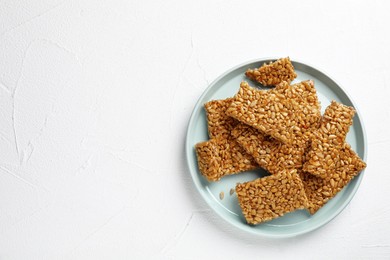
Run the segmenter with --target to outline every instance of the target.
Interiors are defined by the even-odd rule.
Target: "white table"
[[[0,259],[233,259],[308,258],[313,256],[332,259],[363,258],[390,258],[389,144],[390,108],[390,22],[388,1],[329,1],[318,3],[311,1],[292,2],[268,1],[194,1],[187,3],[180,1],[15,1],[5,0],[0,6]],[[358,192],[349,205],[338,217],[319,230],[293,239],[271,240],[245,234],[221,220],[206,204],[195,189],[185,163],[184,152],[185,133],[190,114],[198,98],[212,80],[231,67],[251,59],[271,56],[282,57],[287,55],[294,59],[308,62],[324,70],[347,90],[360,110],[368,136],[368,167]]]

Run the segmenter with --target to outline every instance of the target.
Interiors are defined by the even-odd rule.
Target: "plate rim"
[[[230,220],[227,218],[210,204],[206,193],[202,191],[202,186],[200,181],[195,175],[191,169],[190,162],[190,156],[194,156],[189,151],[190,146],[192,149],[194,145],[190,143],[189,138],[190,128],[194,120],[197,111],[196,107],[203,107],[201,103],[205,96],[208,94],[215,84],[230,73],[248,64],[265,62],[271,60],[276,60],[279,58],[273,57],[266,57],[262,58],[258,58],[249,60],[232,67],[221,74],[209,84],[198,99],[194,106],[189,119],[186,130],[185,148],[186,158],[186,163],[192,179],[198,192],[206,203],[220,218],[239,229],[248,233],[265,238],[285,238],[294,237],[308,233],[318,229],[324,226],[337,217],[348,205],[352,200],[360,186],[364,176],[365,169],[360,172],[354,188],[351,192],[348,199],[342,202],[341,206],[336,209],[326,220],[317,224],[310,228],[295,232],[280,234],[272,234],[263,232],[259,232],[259,229],[252,229],[250,225],[245,226]],[[362,160],[366,162],[367,154],[367,137],[365,127],[360,111],[356,106],[356,104],[347,91],[325,71],[315,66],[313,66],[309,63],[294,59],[290,61],[294,63],[299,63],[304,66],[306,66],[324,75],[336,84],[349,100],[353,106],[356,112],[355,117],[357,116],[360,122],[363,138],[363,153]]]

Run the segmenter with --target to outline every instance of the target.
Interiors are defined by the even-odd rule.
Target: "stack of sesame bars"
[[[306,209],[313,215],[350,182],[366,165],[345,140],[355,112],[353,108],[334,101],[326,108],[325,113],[321,115],[320,104],[313,81],[309,80],[294,84],[290,84],[297,76],[288,56],[255,69],[248,69],[245,74],[251,80],[272,88],[267,90],[251,87],[246,81],[242,81],[236,96],[227,99],[209,101],[205,105],[210,140],[195,145],[199,171],[210,181],[217,181],[225,176],[255,169],[261,167],[271,174],[249,182],[236,184],[236,191],[239,203],[246,221],[250,224],[256,224],[276,218],[298,209]]]

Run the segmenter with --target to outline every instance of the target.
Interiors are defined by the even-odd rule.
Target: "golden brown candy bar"
[[[281,58],[274,62],[270,62],[269,64],[264,63],[261,67],[253,69],[248,69],[245,74],[249,78],[254,81],[258,82],[264,86],[275,86],[281,82],[285,81],[289,83],[297,77],[297,75],[294,70],[294,68],[288,56],[285,58]]]
[[[300,97],[293,89],[294,87],[287,84],[281,84],[274,89],[266,91],[255,89],[249,86],[247,82],[242,82],[239,90],[227,111],[226,114],[234,118],[259,130],[266,135],[268,135],[284,143],[291,144],[297,138],[302,138],[306,130],[317,124],[320,118],[320,113],[318,106],[314,106],[306,101],[304,98],[288,98],[288,95]]]
[[[328,201],[336,195],[340,191],[360,172],[366,167],[366,163],[362,161],[356,153],[351,149],[349,145],[345,143],[340,150],[341,157],[347,158],[351,162],[346,165],[339,165],[332,170],[328,170],[326,177],[322,178],[318,177],[306,172],[302,172],[300,173],[304,186],[305,190],[309,203],[308,209],[312,215],[319,210]]]
[[[326,110],[321,121],[320,127],[313,133],[312,138],[311,146],[306,156],[306,160],[303,170],[325,179],[328,171],[340,165],[348,164],[348,158],[340,157],[339,151],[342,145],[344,144],[346,136],[353,121],[352,119],[354,115],[355,111],[352,107],[349,107],[334,101],[333,100]]]
[[[258,167],[253,158],[242,149],[235,140],[231,139],[221,138],[218,137],[205,142],[196,144],[196,152],[198,160],[198,166],[201,173],[210,181],[218,181],[221,177],[245,171],[254,169]]]
[[[277,174],[261,178],[249,182],[236,185],[236,191],[239,203],[246,221],[250,224],[258,224],[262,222],[271,220],[293,211],[307,207],[307,198],[304,191],[303,184],[296,170],[285,170]]]

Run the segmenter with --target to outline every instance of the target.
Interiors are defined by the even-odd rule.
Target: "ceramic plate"
[[[198,191],[212,209],[226,221],[226,225],[233,225],[246,232],[267,237],[288,237],[295,236],[315,230],[329,222],[343,210],[351,200],[356,192],[363,177],[363,172],[353,179],[336,197],[332,199],[314,215],[310,215],[306,210],[299,210],[285,215],[272,221],[253,226],[247,224],[241,212],[236,195],[230,196],[229,191],[239,182],[246,182],[266,175],[265,171],[259,169],[225,177],[218,182],[208,182],[201,174],[198,169],[196,156],[194,147],[196,143],[208,140],[206,116],[203,105],[210,100],[224,99],[235,95],[242,80],[247,80],[252,85],[256,85],[246,79],[244,73],[248,68],[254,68],[275,59],[260,59],[242,64],[229,70],[219,77],[207,88],[198,101],[194,109],[189,122],[186,139],[186,154],[189,170]],[[349,106],[353,106],[357,111],[354,117],[354,122],[347,136],[347,141],[365,162],[366,160],[366,139],[363,124],[358,110],[344,90],[331,78],[319,70],[302,62],[292,61],[298,77],[292,83],[310,79],[314,80],[318,96],[321,103],[322,114],[332,99]],[[223,191],[225,195],[223,200],[219,199],[219,194]]]

